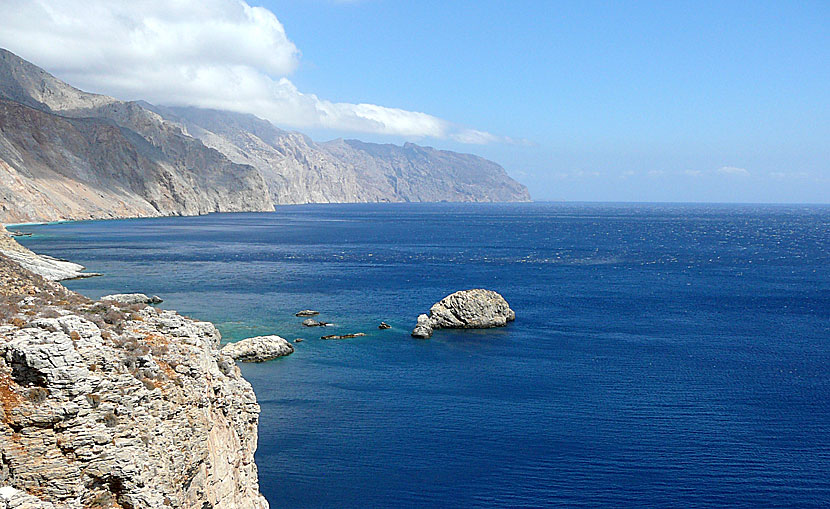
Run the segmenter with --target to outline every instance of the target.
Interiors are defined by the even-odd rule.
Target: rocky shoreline
[[[172,311],[162,311],[142,303],[90,300],[29,270],[0,253],[0,508],[129,507],[133,509],[163,507],[192,508],[268,508],[268,502],[260,495],[254,453],[256,449],[259,408],[251,385],[243,378],[234,360],[220,349],[220,334],[212,324],[183,317]]]

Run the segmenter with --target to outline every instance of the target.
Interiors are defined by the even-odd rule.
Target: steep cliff
[[[218,212],[274,210],[267,188],[258,170],[250,166],[234,164],[223,155],[181,132],[179,128],[137,104],[77,90],[7,51],[0,49],[0,222],[8,222],[166,215],[190,215]]]
[[[145,105],[168,120],[176,123],[186,132],[240,164],[249,164],[259,169],[269,186],[275,204],[356,202],[513,201],[530,201],[530,196],[526,187],[511,179],[503,168],[494,162],[472,155],[438,150],[413,144],[401,146],[366,143],[355,140],[337,140],[325,143],[317,143],[301,133],[281,130],[264,120],[251,115],[204,109]]]
[[[111,508],[147,509],[156,507],[235,509],[269,507],[258,491],[257,472],[253,457],[257,441],[258,406],[250,385],[243,379],[233,360],[219,352],[219,334],[211,324],[187,319],[171,311],[161,311],[143,305],[123,306],[94,302],[34,275],[0,254],[0,507]],[[35,504],[38,499],[52,504]]]
[[[413,145],[379,145],[352,140],[317,143],[301,133],[284,131],[252,115],[192,108],[154,106],[143,102],[127,102],[78,90],[10,52],[0,49],[0,222],[11,222],[169,215],[194,215],[212,212],[269,211],[276,204],[354,202],[463,201],[529,201],[527,188],[510,178],[502,166],[479,157]]]

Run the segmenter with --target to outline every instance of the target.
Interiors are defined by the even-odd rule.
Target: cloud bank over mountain
[[[161,104],[213,108],[258,115],[278,124],[304,128],[319,128],[417,138],[430,137],[471,144],[510,143],[514,141],[482,131],[466,128],[429,114],[377,105],[333,102],[299,90],[288,78],[298,67],[301,52],[288,37],[282,24],[272,11],[237,0],[152,0],[129,2],[113,2],[106,0],[38,0],[27,2],[0,0],[0,19],[4,20],[0,35],[0,45],[44,67],[57,76],[82,88],[126,99],[142,99]]]

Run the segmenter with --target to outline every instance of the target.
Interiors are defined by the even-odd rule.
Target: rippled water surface
[[[517,205],[387,205],[286,206],[274,213],[76,223],[22,228],[36,234],[21,241],[40,252],[77,261],[105,277],[69,282],[67,286],[93,297],[114,292],[139,291],[163,296],[164,306],[217,324],[227,341],[267,333],[306,339],[291,357],[243,368],[262,405],[258,461],[262,491],[275,507],[330,507],[610,505],[830,506],[830,207],[521,204]],[[505,329],[437,333],[428,341],[408,337],[416,316],[449,292],[474,287],[493,288],[506,296],[518,318]],[[338,324],[323,333],[367,332],[367,337],[340,341],[320,341],[321,330],[302,328],[292,313],[305,308],[319,309],[322,319]],[[393,325],[389,331],[375,329],[381,319]]]

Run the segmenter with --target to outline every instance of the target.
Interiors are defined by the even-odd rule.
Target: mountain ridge
[[[484,201],[530,201],[526,187],[513,180],[502,167],[481,157],[414,145],[383,145],[353,140],[334,140],[320,143],[299,132],[281,129],[254,115],[190,107],[158,106],[142,101],[123,101],[105,95],[83,92],[8,51],[0,48],[0,222],[13,222],[203,214],[214,212],[267,211],[280,204],[362,202]]]

